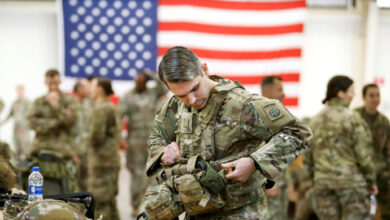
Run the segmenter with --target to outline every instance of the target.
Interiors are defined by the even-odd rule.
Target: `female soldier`
[[[383,220],[390,219],[390,125],[389,121],[385,115],[378,111],[378,107],[380,103],[380,91],[378,86],[374,84],[367,84],[363,89],[362,93],[365,106],[355,109],[367,123],[371,131],[373,142],[373,147],[375,158],[374,163],[377,176],[377,183],[379,190],[378,201],[381,211],[381,216]]]
[[[99,79],[93,86],[92,96],[95,101],[95,107],[92,114],[90,132],[91,130],[90,145],[91,147],[88,152],[88,190],[93,193],[96,201],[95,212],[95,216],[99,217],[101,213],[105,219],[110,219],[114,220],[119,219],[119,216],[115,198],[118,192],[118,177],[120,166],[120,161],[117,149],[118,145],[119,147],[121,126],[119,113],[109,100],[109,97],[113,92],[110,80],[106,79]]]
[[[327,106],[310,120],[310,126],[313,131],[313,139],[309,149],[304,157],[305,162],[309,170],[314,183],[314,207],[317,214],[320,219],[368,219],[370,206],[369,193],[376,194],[377,190],[375,179],[374,167],[372,162],[373,156],[371,136],[366,124],[360,116],[355,112],[348,109],[354,95],[354,87],[352,79],[346,76],[335,76],[328,83],[326,97],[322,102]]]

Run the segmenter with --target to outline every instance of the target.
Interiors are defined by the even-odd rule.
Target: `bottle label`
[[[42,195],[42,185],[29,185],[29,195]]]

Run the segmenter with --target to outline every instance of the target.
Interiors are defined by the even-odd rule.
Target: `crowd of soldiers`
[[[87,79],[79,79],[75,84],[72,95],[66,94],[60,90],[60,73],[53,69],[46,72],[45,81],[48,90],[46,94],[31,103],[25,98],[23,85],[17,87],[18,98],[12,105],[10,112],[1,124],[13,117],[15,156],[19,161],[26,160],[40,167],[44,178],[44,195],[51,195],[82,191],[92,192],[96,201],[95,216],[103,215],[105,219],[120,219],[115,198],[118,193],[118,179],[120,164],[118,148],[126,148],[126,165],[132,176],[130,185],[132,216],[139,214],[144,206],[150,219],[175,219],[185,211],[185,219],[344,219],[370,219],[370,196],[376,196],[381,220],[390,219],[390,127],[388,119],[377,110],[381,100],[379,88],[376,84],[367,84],[362,91],[365,106],[352,110],[348,108],[355,94],[353,80],[346,76],[337,75],[328,82],[324,108],[313,117],[300,120],[294,116],[282,105],[284,97],[282,77],[274,76],[265,77],[261,83],[262,96],[248,93],[239,83],[214,75],[210,75],[206,64],[202,64],[192,51],[183,47],[174,47],[166,52],[159,66],[158,75],[145,71],[139,72],[135,79],[135,87],[122,96],[117,107],[110,100],[113,90],[110,80],[93,76]],[[2,142],[0,152],[0,188],[26,187],[26,170],[10,163],[11,153],[8,146]],[[203,160],[207,166],[207,172],[196,165]],[[155,87],[147,87],[147,81],[155,81]],[[35,133],[34,141],[30,141],[30,129]],[[223,177],[221,181],[214,175],[211,179],[212,171]],[[174,94],[171,98],[167,98],[168,89]],[[2,172],[10,167],[15,173]],[[0,112],[4,106],[0,99]]]

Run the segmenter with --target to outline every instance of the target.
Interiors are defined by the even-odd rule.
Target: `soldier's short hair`
[[[46,70],[45,77],[49,77],[60,76],[60,74],[58,70],[56,69],[49,69],[47,72]]]
[[[98,81],[97,85],[103,88],[104,92],[106,96],[110,96],[110,95],[114,94],[114,91],[113,91],[110,79],[106,78],[99,78]]]
[[[78,89],[82,87],[81,80],[77,80],[77,81],[74,86],[73,88],[73,92],[75,93],[79,90]]]
[[[377,88],[379,89],[378,85],[371,83],[369,84],[367,84],[363,87],[362,92],[362,96],[365,97],[369,88]]]
[[[201,63],[199,59],[194,52],[187,48],[180,46],[176,46],[169,49],[165,54],[159,65],[158,70],[158,74],[161,81],[165,83],[170,82],[175,83],[189,81],[193,79],[197,76],[203,74],[202,71]]]
[[[337,97],[338,92],[341,91],[346,92],[351,85],[353,84],[353,80],[347,76],[343,75],[336,75],[330,79],[327,85],[326,97],[325,98],[322,102],[324,104],[330,100],[335,97]]]
[[[95,79],[100,78],[96,75],[90,75],[92,76],[88,76],[87,79],[89,82],[90,82]]]
[[[282,81],[282,78],[278,76],[267,76],[263,78],[261,83],[261,87],[272,85],[274,84],[275,80],[279,80]]]

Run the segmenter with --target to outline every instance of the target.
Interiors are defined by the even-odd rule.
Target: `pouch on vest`
[[[199,178],[199,182],[200,182],[202,186],[206,187],[210,192],[216,195],[222,190],[226,187],[226,180],[217,172],[216,172],[208,163],[204,165],[206,166],[205,171],[201,177]]]
[[[167,182],[164,182],[159,185],[150,188],[147,192],[144,198],[145,208],[148,215],[151,220],[169,220],[173,219],[177,217],[184,212],[184,208],[183,204],[179,201],[172,188],[168,186]]]
[[[185,207],[186,213],[191,216],[196,215],[208,213],[219,209],[224,206],[225,202],[221,198],[219,194],[215,194],[209,191],[206,187],[202,187],[202,186],[198,179],[206,173],[203,171],[201,171],[196,174],[186,174],[175,179],[174,183],[175,185],[175,189],[179,192],[180,199]]]

